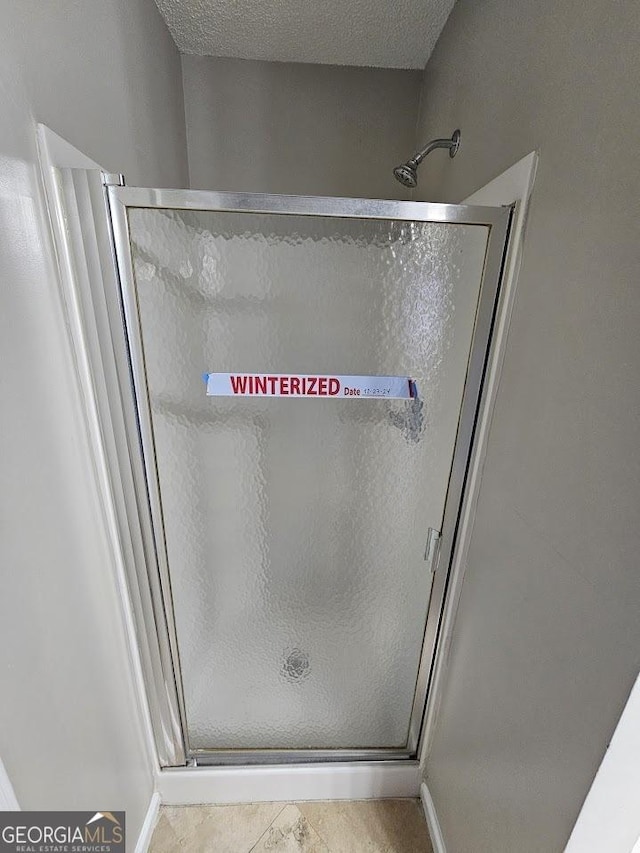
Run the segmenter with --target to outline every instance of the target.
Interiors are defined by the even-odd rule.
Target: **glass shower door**
[[[471,392],[471,415],[475,411],[506,228],[506,213],[474,215],[475,209],[376,201],[375,215],[366,215],[366,203],[331,200],[217,195],[156,191],[117,189],[130,246],[119,248],[124,302],[157,548],[167,568],[162,592],[175,636],[175,659],[187,752],[194,757],[263,750],[406,754],[415,750],[430,660],[422,651],[434,577],[426,552],[430,530],[441,532],[456,454],[469,454],[463,402]],[[334,396],[206,396],[206,373],[399,376],[413,379],[418,397],[405,400]],[[477,342],[483,300],[482,341]]]

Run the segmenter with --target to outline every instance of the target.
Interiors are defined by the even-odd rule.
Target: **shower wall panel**
[[[256,61],[204,56],[182,56],[191,188],[199,189],[380,198],[408,198],[408,194],[393,178],[392,167],[416,148],[415,127],[418,115],[421,72],[413,70],[386,69]]]

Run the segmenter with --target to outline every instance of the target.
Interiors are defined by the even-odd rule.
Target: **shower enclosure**
[[[121,292],[107,297],[126,432],[144,559],[136,561],[146,626],[159,650],[157,667],[146,667],[155,733],[164,765],[411,758],[416,754],[493,321],[511,210],[423,203],[158,190],[110,186],[106,189]],[[406,400],[360,395],[265,395],[207,396],[207,373],[260,376],[405,377],[413,390]]]

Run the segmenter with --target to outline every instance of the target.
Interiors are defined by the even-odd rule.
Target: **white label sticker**
[[[417,397],[416,383],[408,377],[389,376],[313,375],[278,374],[214,373],[204,374],[207,396],[282,397],[298,398],[306,397],[365,399],[369,398],[410,399]]]

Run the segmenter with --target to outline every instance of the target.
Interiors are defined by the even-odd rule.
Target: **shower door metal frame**
[[[136,567],[140,582],[150,585],[152,608],[146,615],[143,630],[161,632],[168,642],[161,644],[163,676],[161,684],[156,673],[145,673],[155,686],[149,695],[164,696],[171,717],[180,723],[181,739],[174,735],[174,752],[199,765],[238,765],[325,761],[415,760],[420,751],[422,724],[451,565],[497,304],[513,208],[381,200],[237,193],[128,187],[105,175],[107,203],[110,215],[111,233],[119,283],[121,318],[128,344],[129,376],[119,378],[122,399],[133,396],[138,434],[132,437],[139,447],[145,476],[137,479],[138,504],[132,511],[149,513],[143,530],[148,531],[147,553],[152,555],[153,566]],[[220,749],[194,750],[189,747],[186,711],[183,695],[177,631],[175,623],[154,440],[131,253],[127,208],[149,208],[342,218],[379,219],[485,226],[488,232],[478,304],[445,503],[439,553],[434,569],[406,748],[328,749]],[[425,571],[433,570],[425,561]]]

